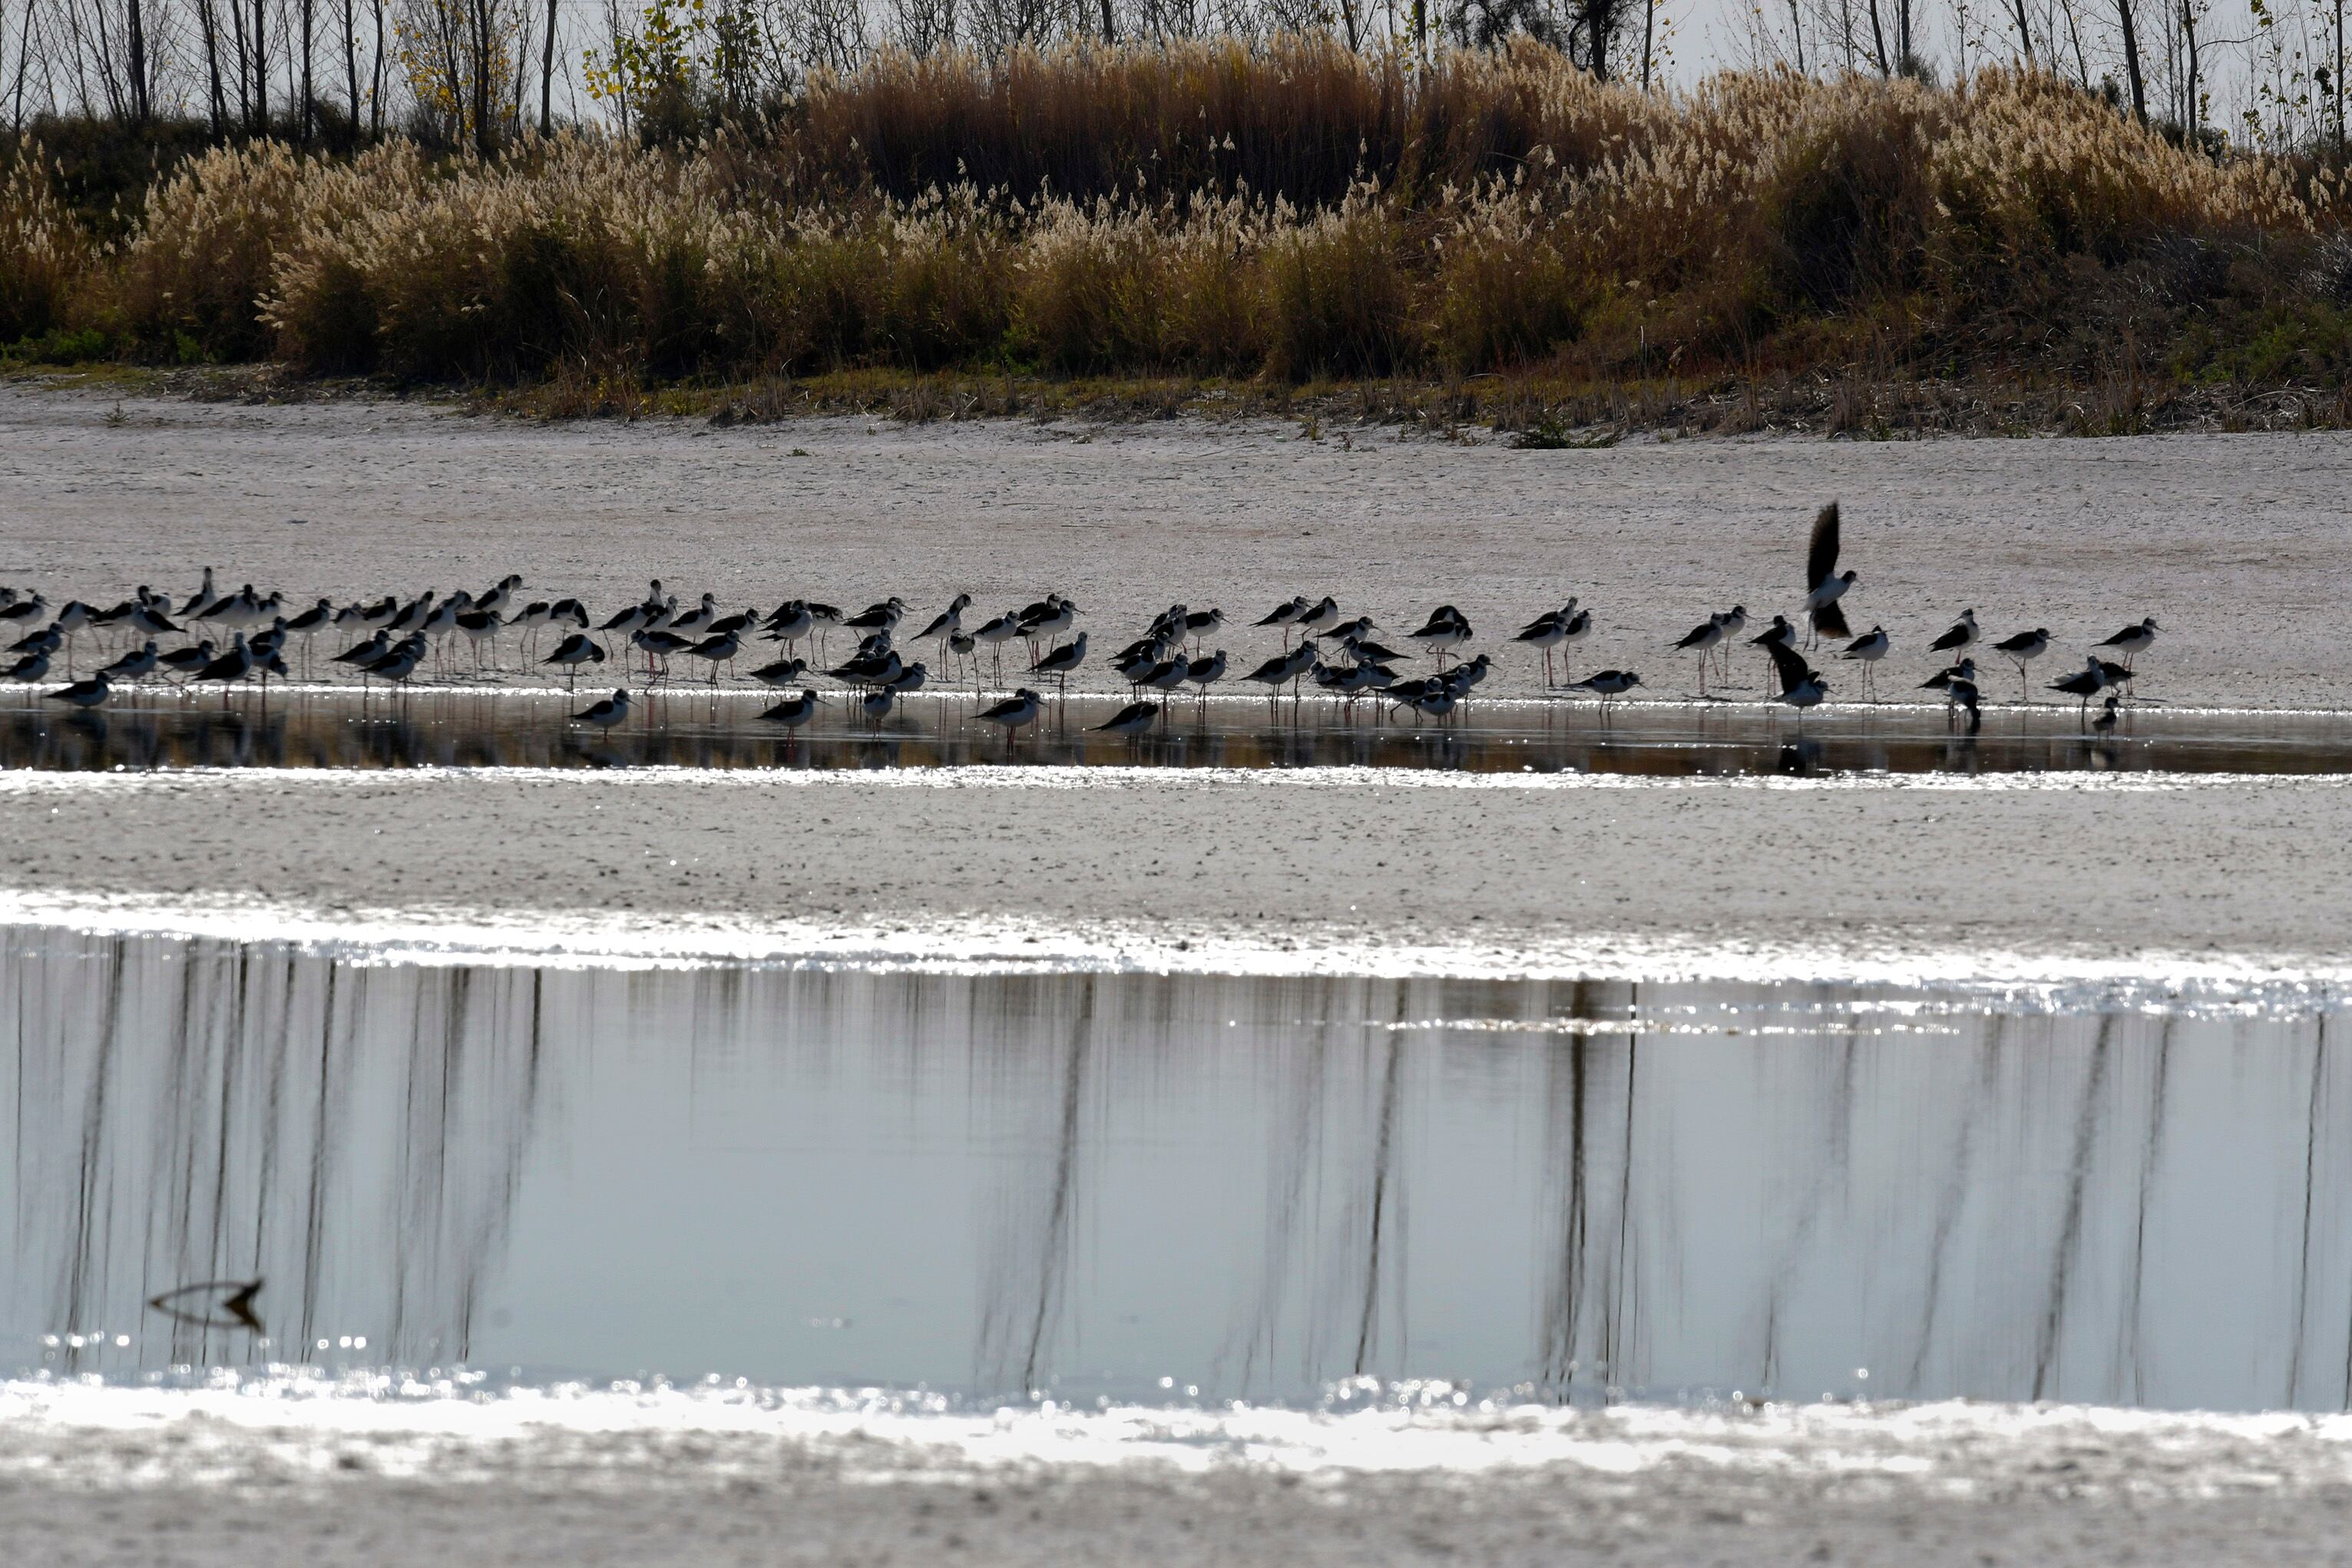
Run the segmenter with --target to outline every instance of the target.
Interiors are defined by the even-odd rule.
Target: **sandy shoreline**
[[[921,956],[1038,942],[1173,958],[1178,947],[1321,952],[1343,968],[1401,952],[1473,973],[1570,973],[1606,955],[1732,948],[1823,975],[1881,961],[2002,950],[2084,970],[2203,960],[2292,972],[2344,968],[2352,901],[2342,847],[2352,838],[2352,780],[2012,774],[1996,780],[1676,781],[1384,773],[981,768],[865,773],[553,773],[514,771],[7,775],[0,828],[5,891],[65,914],[112,900],[254,909],[252,935],[292,911],[325,923],[569,925],[619,945],[723,928],[765,951]]]
[[[2082,1563],[2339,1562],[2331,1536],[2352,1496],[2340,1431],[2303,1418],[2209,1418],[1979,1406],[1780,1408],[1758,1417],[1672,1411],[1320,1419],[1266,1413],[791,1420],[680,1418],[607,1395],[603,1415],[551,1410],[542,1420],[451,1404],[316,1411],[287,1419],[205,1398],[201,1415],[134,1393],[96,1396],[108,1408],[47,1415],[38,1392],[18,1384],[0,1394],[16,1418],[0,1426],[0,1531],[31,1561],[68,1564],[144,1557],[168,1540],[171,1563],[553,1562],[1149,1562],[1482,1563],[1791,1561]],[[1451,1468],[1331,1458],[1369,1438],[1367,1456],[1454,1444],[1470,1463]],[[1475,1452],[1506,1429],[1535,1462],[1477,1463]],[[1118,1427],[1139,1454],[1120,1457],[1087,1431]]]

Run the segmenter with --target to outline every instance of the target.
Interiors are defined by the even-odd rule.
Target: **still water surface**
[[[963,1394],[1314,1402],[1348,1377],[1443,1377],[1555,1398],[1962,1394],[2183,1407],[2342,1409],[2352,1394],[2352,1069],[2336,1003],[2175,1007],[2145,994],[2061,1007],[2049,996],[1784,984],[1496,983],[707,968],[626,971],[359,963],[283,947],[10,928],[0,935],[0,1109],[13,1135],[0,1213],[0,1374],[81,1372],[132,1380],[184,1366],[476,1366],[523,1382],[714,1374],[762,1385],[920,1386]],[[178,1320],[147,1303],[176,1286],[256,1277],[258,1333],[200,1296]]]
[[[808,729],[788,732],[759,717],[774,697],[683,689],[646,695],[626,722],[606,732],[566,721],[585,702],[558,694],[433,689],[375,698],[313,689],[262,697],[130,693],[93,715],[65,711],[28,692],[0,695],[0,768],[91,770],[235,766],[373,769],[434,766],[803,768],[919,767],[971,763],[1269,768],[1337,765],[1480,771],[1576,771],[1666,776],[1782,773],[2160,770],[2273,773],[2352,773],[2352,716],[2173,712],[2144,706],[2110,736],[2084,730],[2073,703],[1990,710],[1975,734],[1948,722],[1940,708],[1836,709],[1797,718],[1753,703],[1622,705],[1604,717],[1591,701],[1473,701],[1444,725],[1324,700],[1277,706],[1252,699],[1172,702],[1160,729],[1132,740],[1088,732],[1121,706],[1120,699],[1075,696],[1014,741],[978,717],[971,695],[919,693],[877,725],[835,700]]]

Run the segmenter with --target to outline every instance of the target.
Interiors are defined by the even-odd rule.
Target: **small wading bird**
[[[2027,665],[2048,650],[2051,640],[2047,628],[2037,628],[2015,634],[1992,645],[1993,650],[2010,658],[2017,666],[2021,681],[2021,703],[2028,700]]]
[[[2078,697],[2081,713],[2087,714],[2087,704],[2091,698],[2099,694],[2109,683],[2102,661],[2094,655],[2086,658],[2085,668],[2051,684],[2049,689]]]
[[[1604,712],[1610,703],[1641,683],[1641,678],[1634,672],[1612,668],[1599,671],[1585,679],[1570,683],[1570,689],[1583,689],[1592,692],[1601,699]]]
[[[1706,699],[1706,672],[1711,653],[1725,638],[1725,617],[1718,614],[1695,627],[1674,645],[1675,651],[1694,652],[1698,658],[1698,692],[1702,699]]]
[[[608,730],[628,718],[631,703],[630,692],[624,689],[616,689],[609,698],[598,700],[584,710],[571,715],[572,721]]]
[[[106,701],[110,694],[110,678],[103,670],[89,678],[74,682],[64,688],[46,693],[45,700],[65,703],[85,710],[96,708]]]
[[[1862,664],[1864,700],[1875,701],[1874,669],[1876,662],[1885,658],[1891,647],[1891,639],[1882,627],[1874,625],[1870,632],[1853,641],[1838,656],[1843,658],[1858,661]]]
[[[1811,667],[1802,655],[1792,649],[1774,645],[1770,651],[1780,688],[1773,700],[1799,710],[1801,723],[1804,710],[1820,704],[1826,698],[1827,685],[1822,674]]]
[[[2153,617],[2149,616],[2136,625],[2126,627],[2095,646],[2116,648],[2122,654],[2127,670],[2137,655],[2148,647],[2160,629]]]
[[[2103,734],[2110,733],[2116,729],[2118,721],[2119,699],[2111,693],[2105,700],[2102,713],[2092,721],[2092,728]]]
[[[1021,687],[1011,698],[1002,700],[981,711],[978,716],[982,721],[1004,726],[1009,742],[1021,727],[1033,723],[1038,719],[1043,708],[1042,699],[1035,690]]]
[[[786,699],[763,710],[758,717],[764,721],[779,723],[790,729],[796,729],[811,721],[824,700],[815,690],[803,689],[797,696]]]
[[[1979,635],[1974,609],[1969,607],[1950,628],[1928,644],[1929,652],[1957,654],[1964,651],[1979,640]]]
[[[1809,539],[1806,572],[1807,593],[1801,607],[1811,619],[1813,643],[1823,637],[1843,638],[1852,635],[1838,602],[1854,584],[1858,575],[1852,569],[1840,574],[1836,569],[1841,550],[1841,515],[1839,504],[1832,500],[1818,513]]]
[[[1131,737],[1139,735],[1150,729],[1160,715],[1161,708],[1159,703],[1138,700],[1126,705],[1102,724],[1091,727],[1093,731]]]

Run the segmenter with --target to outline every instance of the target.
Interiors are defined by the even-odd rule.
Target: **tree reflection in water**
[[[2352,1389],[2352,1089],[2326,1011],[2164,1008],[2145,996],[2073,1013],[2022,1000],[1828,986],[884,973],[742,967],[629,971],[376,963],[254,944],[96,937],[21,927],[5,934],[8,1163],[0,1365],[122,1374],[219,1364],[521,1366],[524,1377],[737,1374],[765,1384],[915,1384],[988,1394],[1108,1393],[1304,1399],[1347,1377],[1444,1376],[1573,1398],[1722,1391],[2339,1408]],[[168,1315],[145,1303],[184,1284],[259,1278],[271,1343],[216,1314]]]

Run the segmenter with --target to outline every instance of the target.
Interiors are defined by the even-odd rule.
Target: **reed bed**
[[[2315,163],[2187,152],[2063,81],[2004,68],[1947,89],[1911,81],[1732,73],[1672,100],[1596,81],[1539,46],[1446,56],[1426,68],[1297,42],[1017,55],[1005,62],[887,58],[850,79],[819,80],[775,123],[670,150],[567,132],[488,163],[389,143],[339,163],[265,142],[204,153],[155,184],[124,242],[101,246],[60,203],[29,147],[0,167],[0,341],[80,327],[139,358],[278,359],[299,371],[496,383],[561,375],[739,382],[859,369],[1312,378],[1456,377],[1540,368],[1592,378],[1853,373],[1856,362],[1946,374],[2053,354],[2088,374],[2122,321],[2161,359],[2220,306],[2286,323],[2285,374],[2341,374],[2346,300],[2306,282],[2345,226],[2342,179]]]

